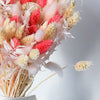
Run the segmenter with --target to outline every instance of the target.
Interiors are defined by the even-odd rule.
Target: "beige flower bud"
[[[23,68],[24,67],[26,67],[29,59],[27,55],[22,55],[18,57],[14,62],[16,65]]]
[[[57,28],[56,30],[56,24],[54,23],[50,23],[52,24],[49,24],[45,33],[44,40],[50,39],[54,39],[56,32]]]
[[[64,16],[66,20],[71,16],[72,16],[72,15],[74,12],[75,5],[75,1],[73,0],[73,2],[72,0],[70,5],[66,10]]]
[[[72,16],[67,19],[68,27],[71,28],[76,24],[77,24],[78,20],[79,22],[80,17],[79,16],[79,12],[76,12],[72,15],[74,16]]]
[[[39,57],[40,53],[38,49],[32,49],[30,52],[29,57],[31,60],[35,60]]]
[[[26,36],[21,40],[21,42],[23,45],[28,45],[32,43],[32,41],[33,43],[35,38],[34,34]]]
[[[82,61],[78,62],[75,66],[76,71],[83,71],[87,69],[88,67],[92,65],[91,62],[87,61]]]
[[[12,38],[13,37],[14,37],[16,30],[16,25],[15,21],[13,21],[10,23],[5,27],[6,37],[8,40]]]

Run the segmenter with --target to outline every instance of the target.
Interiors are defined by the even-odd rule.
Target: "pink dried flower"
[[[57,14],[49,20],[48,24],[52,23],[53,22],[57,22],[58,23],[62,17],[60,14]]]
[[[20,0],[20,3],[23,4],[29,2],[33,2],[33,0]]]
[[[9,4],[14,4],[14,0],[10,0]],[[8,0],[6,0],[6,1],[7,1]]]
[[[38,0],[37,3],[42,7],[46,6],[47,2],[47,0]]]
[[[13,38],[10,43],[11,47],[14,49],[21,44],[20,42],[17,38]]]
[[[37,25],[32,25],[28,28],[29,32],[29,35],[33,34],[31,33],[36,33],[36,32],[38,29]]]
[[[14,16],[9,20],[11,21],[15,21],[17,24],[18,20],[18,16],[16,15]]]
[[[39,49],[41,55],[42,54],[43,54],[49,50],[53,43],[53,40],[48,40],[41,42],[37,44],[34,48],[35,50],[36,48]]]
[[[29,24],[32,25],[37,24],[40,18],[40,10],[35,10],[30,17],[30,19]]]

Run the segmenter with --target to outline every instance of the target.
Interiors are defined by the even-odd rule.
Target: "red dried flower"
[[[32,25],[28,28],[29,32],[29,35],[33,34],[31,33],[36,33],[36,32],[38,29],[37,25]]]
[[[15,48],[20,45],[20,41],[17,38],[13,38],[12,41],[10,41],[10,44],[11,46],[14,50]],[[13,43],[12,42],[13,42]],[[13,45],[12,45],[13,44]]]
[[[37,3],[42,7],[46,6],[47,2],[47,0],[38,0]]]
[[[48,51],[52,45],[53,44],[53,40],[48,40],[41,42],[37,44],[34,48],[35,50],[36,48],[39,49],[40,53],[41,54],[42,54]]]
[[[10,0],[9,4],[14,4],[14,0]]]
[[[23,4],[29,2],[33,2],[33,0],[20,0],[20,3]]]
[[[16,15],[14,16],[9,20],[11,21],[15,21],[17,24],[18,20],[18,16]]]
[[[62,17],[60,14],[57,14],[49,20],[48,24],[52,23],[53,22],[57,22],[58,23]]]
[[[29,23],[30,25],[34,25],[35,23],[35,26],[38,22],[40,18],[40,11],[39,10],[35,10],[30,17]]]

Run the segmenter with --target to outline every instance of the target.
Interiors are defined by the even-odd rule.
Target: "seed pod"
[[[82,61],[78,62],[75,66],[76,71],[83,71],[87,69],[87,68],[91,66],[91,62],[87,61]]]
[[[35,60],[39,57],[40,53],[38,49],[32,49],[30,52],[29,57],[31,60]]]
[[[23,31],[24,33],[25,26],[23,25],[19,27],[16,32],[15,36],[16,38],[21,39],[22,37]]]
[[[30,45],[33,41],[34,43],[35,38],[34,34],[30,35],[29,35],[25,37],[21,40],[22,45]]]
[[[49,24],[45,33],[44,40],[50,39],[54,39],[54,38],[56,34],[56,24],[54,23],[50,23],[52,24]]]

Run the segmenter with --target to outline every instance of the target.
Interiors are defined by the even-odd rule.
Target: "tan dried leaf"
[[[28,45],[32,43],[33,41],[34,43],[35,38],[34,34],[26,36],[21,40],[21,42],[23,45]]]
[[[35,60],[39,57],[40,53],[38,49],[32,49],[30,52],[29,57],[31,60]]]
[[[57,31],[56,27],[56,24],[54,23],[50,23],[52,24],[49,24],[45,33],[44,40],[50,39],[54,39],[54,38],[56,34],[56,29]]]
[[[79,62],[75,65],[76,72],[77,71],[84,71],[85,70],[93,64],[89,61],[81,61]]]
[[[19,39],[21,39],[25,28],[25,26],[23,25],[19,27],[16,32],[15,37]]]

